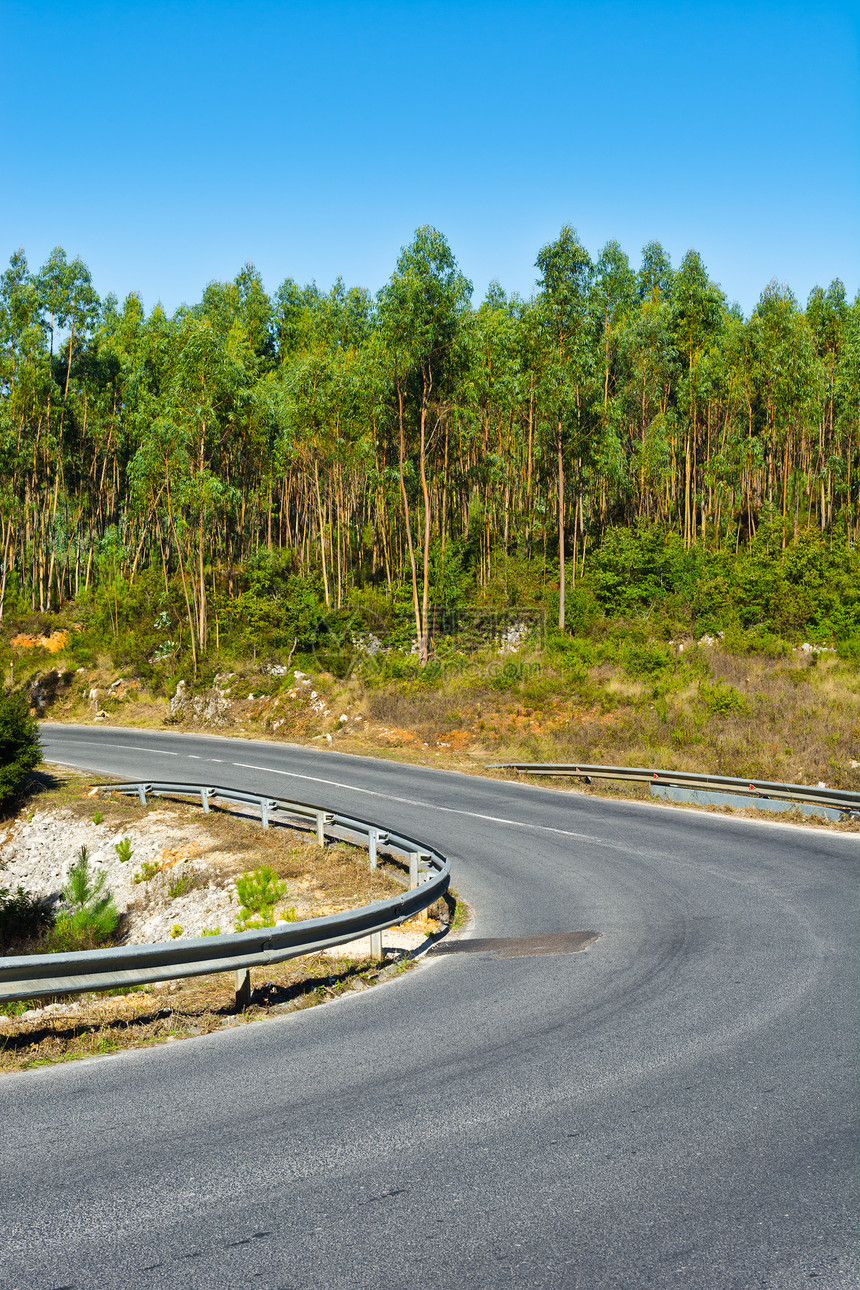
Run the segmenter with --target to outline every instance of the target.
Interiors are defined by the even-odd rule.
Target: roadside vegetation
[[[860,790],[860,680],[856,628],[860,604],[860,560],[846,543],[811,531],[783,551],[777,522],[762,522],[755,540],[736,553],[686,548],[677,537],[660,531],[615,532],[580,565],[576,588],[568,588],[565,631],[553,621],[558,592],[541,563],[508,565],[512,603],[460,606],[449,612],[423,665],[414,649],[414,628],[393,603],[377,597],[372,615],[361,602],[326,618],[322,602],[315,602],[316,624],[299,650],[285,649],[279,631],[259,631],[254,659],[224,639],[193,683],[178,663],[160,664],[157,676],[140,653],[124,667],[97,625],[58,616],[31,620],[40,644],[2,644],[32,702],[52,719],[191,728],[316,743],[358,752],[368,751],[469,768],[505,760],[610,762],[775,779]],[[68,636],[57,649],[45,633],[50,621]],[[96,657],[96,663],[76,669],[78,648]]]
[[[0,688],[0,813],[9,808],[23,788],[29,774],[41,760],[41,751],[37,721],[29,709],[27,696],[22,690],[12,691]]]
[[[251,265],[172,315],[95,294],[87,267],[58,248],[35,273],[17,251],[0,283],[0,668],[37,716],[236,731],[471,765],[507,758],[605,760],[857,786],[860,640],[860,308],[837,280],[798,303],[788,287],[769,284],[749,319],[726,299],[694,250],[675,268],[658,242],[646,245],[637,266],[614,241],[592,256],[569,226],[536,254],[536,292],[526,301],[494,284],[478,303],[442,233],[419,228],[378,296],[338,282],[330,292],[286,280],[270,297]]]
[[[164,906],[167,926],[189,892],[225,887],[236,892],[230,923],[201,929],[203,935],[273,925],[277,919],[307,919],[351,908],[400,892],[403,866],[382,856],[378,870],[368,871],[366,850],[337,843],[321,847],[302,833],[280,827],[262,830],[257,822],[215,810],[208,818],[187,804],[162,802],[148,809],[129,799],[108,797],[95,812],[88,781],[70,771],[34,778],[38,790],[23,804],[20,819],[7,818],[0,841],[0,954],[52,953],[126,943],[139,920]],[[252,971],[251,1007],[237,1018],[233,973],[103,993],[0,1004],[0,1072],[210,1032],[223,1026],[309,1006],[387,978],[412,963],[408,951],[394,948],[384,963],[371,961],[362,943]],[[22,821],[31,833],[39,829],[40,815],[69,834],[82,825],[92,839],[71,855],[66,880],[49,891],[2,887],[4,869],[12,864],[11,844],[19,845]],[[453,896],[403,926],[417,943],[463,916]],[[103,856],[113,835],[123,835],[114,846],[118,863],[132,870],[134,896],[130,907],[120,909],[107,879]],[[138,839],[157,826],[158,858],[136,867],[130,838]],[[179,924],[156,940],[190,933]]]

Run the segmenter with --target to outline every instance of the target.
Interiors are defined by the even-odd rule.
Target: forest
[[[211,282],[197,304],[146,313],[138,296],[99,298],[86,265],[57,248],[35,273],[20,249],[0,280],[0,624],[74,610],[99,623],[117,658],[186,660],[191,676],[213,650],[271,640],[285,649],[305,646],[325,616],[396,608],[408,618],[419,665],[434,655],[433,621],[439,605],[542,605],[554,629],[575,629],[585,596],[604,613],[641,613],[673,597],[702,629],[740,625],[860,644],[860,585],[855,550],[860,522],[860,296],[851,302],[839,280],[813,291],[803,307],[787,286],[769,283],[749,318],[727,300],[694,250],[675,269],[659,242],[646,245],[637,268],[613,240],[594,259],[568,225],[536,256],[536,287],[529,300],[494,285],[479,304],[444,235],[429,226],[417,230],[379,294],[338,281],[329,292],[288,279],[270,296],[251,264],[231,282]]]

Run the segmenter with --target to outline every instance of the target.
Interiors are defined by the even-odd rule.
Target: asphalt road
[[[9,1076],[0,1080],[0,1288],[11,1290],[105,1287],[177,1290],[306,1287],[650,1287],[854,1290],[858,1283],[858,837],[587,797],[285,746],[215,738],[47,725],[42,728],[46,757],[102,773],[210,781],[313,801],[402,828],[452,856],[454,885],[477,909],[474,936],[505,938],[574,931],[602,933],[586,952],[568,954],[445,953],[396,981],[299,1014],[164,1047]]]

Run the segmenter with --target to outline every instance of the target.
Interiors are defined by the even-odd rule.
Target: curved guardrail
[[[860,793],[825,788],[696,773],[632,767],[589,765],[584,763],[564,764],[514,762],[494,765],[490,769],[515,770],[524,774],[582,778],[588,781],[594,777],[652,784],[652,792],[658,788],[676,788],[688,792],[693,800],[703,800],[706,796],[718,805],[720,799],[735,796],[747,800],[744,804],[782,803],[823,807],[836,813],[835,817],[860,818]]]
[[[366,936],[375,937],[426,908],[446,892],[450,877],[450,862],[432,847],[379,825],[314,805],[213,786],[143,782],[100,785],[100,790],[138,795],[145,804],[148,795],[200,796],[204,811],[216,800],[259,806],[263,827],[268,827],[271,814],[276,811],[293,819],[315,822],[318,841],[324,840],[326,830],[336,829],[341,840],[367,839],[370,868],[376,867],[379,844],[409,860],[410,889],[385,900],[339,914],[238,933],[62,954],[0,957],[0,1003],[55,994],[101,990],[235,970],[238,1007],[248,1000],[248,969],[310,954]]]

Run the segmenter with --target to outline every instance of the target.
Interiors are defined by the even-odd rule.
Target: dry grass
[[[86,996],[74,1004],[73,1011],[43,1014],[33,1018],[0,1017],[0,1056],[0,1073],[153,1045],[213,1032],[229,1025],[242,1024],[316,1005],[349,991],[361,990],[412,965],[408,955],[388,965],[317,955],[251,971],[253,991],[249,1008],[237,1015],[232,973],[143,988],[118,996]]]
[[[860,732],[860,673],[833,653],[814,656],[793,650],[777,660],[685,643],[684,651],[655,638],[650,647],[618,634],[617,656],[589,667],[534,650],[505,660],[489,653],[441,664],[434,675],[362,684],[357,673],[343,681],[322,672],[311,683],[326,702],[327,714],[317,715],[249,667],[235,680],[230,724],[221,728],[222,733],[322,744],[343,750],[469,770],[500,760],[585,761],[644,765],[860,789]],[[120,686],[117,698],[107,698],[110,669],[97,673],[105,708],[120,724],[164,725],[166,702]],[[92,680],[90,672],[55,703],[51,715],[66,719],[87,717],[83,693]],[[623,660],[626,645],[660,654],[669,664],[650,674],[635,673]],[[708,687],[732,687],[735,702],[722,707]],[[513,669],[513,683],[500,685],[500,670]],[[338,723],[340,712],[349,712],[349,724]],[[585,648],[605,652],[601,641]]]

